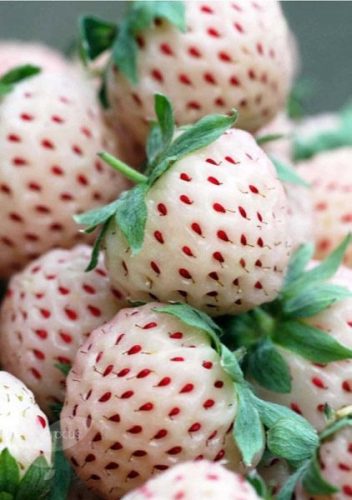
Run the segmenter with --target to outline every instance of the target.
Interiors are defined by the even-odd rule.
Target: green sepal
[[[285,360],[276,348],[270,339],[266,338],[260,342],[248,353],[247,364],[248,373],[262,386],[268,390],[280,393],[289,393],[291,390],[291,376],[289,368]]]
[[[20,481],[20,474],[19,467],[16,460],[12,456],[6,447],[0,454],[0,491],[6,493],[15,494]]]
[[[36,459],[31,465],[21,480],[16,495],[16,500],[45,500],[50,491],[53,474],[53,470],[45,458],[42,456]]]
[[[145,228],[147,217],[147,208],[145,200],[145,196],[148,188],[147,184],[139,184],[129,191],[125,191],[119,198],[115,214],[115,221],[118,226],[125,237],[130,247],[132,254],[133,255],[137,254],[143,245]]]
[[[237,446],[241,453],[244,464],[249,467],[253,466],[256,455],[257,457],[265,447],[265,434],[258,410],[253,403],[249,388],[244,384],[236,384],[235,386],[237,397],[237,404],[238,402],[236,417],[233,430],[233,436]]]
[[[226,346],[222,344],[221,347],[221,365],[225,372],[229,375],[233,382],[240,384],[245,383],[244,377],[240,365],[239,360],[235,354],[241,354],[239,351],[235,352],[231,352]]]
[[[283,486],[277,495],[276,499],[279,500],[292,500],[297,484],[299,483],[305,472],[307,466],[304,463],[304,465],[294,472],[289,478]]]
[[[320,433],[320,438],[321,442],[322,442],[328,439],[341,430],[347,427],[352,427],[352,414],[350,414],[344,417],[340,418],[339,418],[335,416],[335,420],[330,424],[322,431]]]
[[[313,455],[319,444],[319,439],[318,434],[311,431],[311,428],[307,433],[307,427],[305,422],[295,421],[283,418],[277,421],[274,426],[271,427],[267,435],[267,445],[271,453],[276,456],[279,456],[285,459],[289,462],[299,463],[308,459]]]
[[[54,451],[53,456],[54,468],[54,472],[51,484],[50,492],[48,496],[47,500],[63,500],[69,497],[68,495],[72,478],[73,478],[73,470],[69,462],[66,458],[63,452],[61,445],[62,445],[61,441],[55,433],[54,435]]]
[[[251,471],[247,476],[246,478],[247,480],[252,486],[255,490],[260,499],[267,500],[272,500],[273,498],[270,492],[268,487],[262,477],[255,471]]]
[[[99,208],[93,209],[82,214],[72,216],[76,223],[83,226],[86,226],[85,233],[89,233],[95,230],[97,226],[103,224],[111,218],[115,214],[118,203],[118,199],[109,204]]]
[[[304,490],[308,493],[312,495],[332,495],[339,492],[339,489],[324,479],[321,473],[317,455],[315,453],[307,465],[302,476],[302,485]]]
[[[344,360],[352,358],[352,350],[345,347],[339,343],[325,332],[307,324],[296,321],[286,321],[281,323],[273,337],[274,343],[315,363],[324,364],[336,361]]]
[[[219,339],[221,337],[222,333],[217,324],[207,315],[203,312],[196,309],[186,304],[177,303],[175,304],[170,304],[157,307],[153,309],[155,312],[168,314],[175,317],[188,326],[205,332],[210,338],[215,349],[218,354],[221,354],[222,350],[222,346]]]
[[[155,19],[164,19],[181,31],[184,31],[186,27],[185,20],[185,9],[184,2],[178,1],[168,2],[170,1],[136,1],[129,6],[129,10],[126,16],[119,26],[118,33],[113,48],[113,60],[117,67],[127,78],[133,85],[138,83],[137,65],[138,47],[136,40],[136,36],[142,31],[151,27]]]
[[[270,158],[272,162],[275,167],[278,177],[282,182],[287,183],[293,184],[305,187],[305,188],[309,188],[310,184],[305,181],[295,170],[294,168],[275,157],[271,155]]]
[[[307,78],[297,80],[292,89],[288,99],[286,108],[289,117],[294,120],[300,119],[304,117],[306,101],[311,97],[314,92],[314,88],[315,86],[313,81]]]
[[[22,81],[38,74],[42,71],[40,68],[33,65],[28,64],[19,66],[12,69],[5,74],[0,78],[0,97],[5,95],[11,92],[16,84]]]
[[[79,20],[80,45],[82,58],[84,62],[94,60],[101,54],[110,49],[117,35],[117,24],[109,22],[95,16],[82,16]]]
[[[95,240],[92,250],[91,257],[87,267],[84,271],[88,272],[92,270],[96,267],[98,263],[100,250],[102,245],[104,241],[105,236],[109,228],[110,223],[112,219],[112,217],[106,221],[101,227],[99,231],[98,235]]]
[[[282,139],[286,138],[287,136],[286,134],[278,133],[274,133],[272,134],[268,134],[260,136],[257,136],[256,139],[257,144],[261,146],[261,145],[276,141]]]
[[[294,253],[291,258],[289,263],[287,272],[285,278],[285,287],[287,288],[289,284],[296,281],[303,273],[310,261],[313,257],[314,253],[314,246],[311,242],[300,246]]]
[[[54,366],[66,377],[69,373],[72,367],[71,366],[69,363],[56,363]]]
[[[160,129],[161,144],[162,150],[166,150],[170,145],[174,135],[175,129],[175,122],[173,110],[172,106],[170,102],[164,95],[160,94],[156,94],[154,97],[155,103],[155,111]]]

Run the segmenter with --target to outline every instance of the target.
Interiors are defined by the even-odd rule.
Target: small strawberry
[[[58,366],[70,368],[77,350],[91,331],[113,317],[123,304],[122,295],[116,290],[111,290],[101,257],[97,268],[90,274],[83,272],[89,263],[91,247],[81,245],[69,250],[53,250],[31,263],[21,272],[11,279],[6,296],[0,311],[0,327],[1,363],[4,368],[18,377],[33,391],[41,408],[51,415],[51,405],[64,402],[65,378]]]
[[[202,460],[200,461],[183,463],[173,467],[156,478],[150,480],[141,487],[123,497],[123,500],[192,500],[196,499],[223,500],[259,500],[259,497],[251,485],[241,476],[228,471],[219,464]]]
[[[292,40],[278,0],[237,0],[233,2],[228,1],[184,2],[158,2],[151,6],[141,2],[133,2],[118,28],[112,24],[103,22],[90,23],[84,34],[83,43],[89,57],[94,58],[102,51],[112,46],[111,70],[108,79],[108,95],[117,121],[135,138],[144,145],[148,129],[148,121],[153,119],[153,97],[155,93],[163,93],[175,103],[176,122],[180,125],[192,123],[208,114],[216,112],[229,112],[234,106],[240,110],[239,127],[251,131],[257,130],[271,119],[284,105],[291,83],[295,66],[292,45]]]
[[[70,64],[60,53],[53,49],[41,44],[16,41],[0,42],[0,77],[15,67],[30,64],[40,67],[45,72],[69,71],[71,68]]]
[[[352,147],[346,147],[330,151],[321,152],[312,159],[298,163],[298,172],[305,180],[311,184],[311,194],[314,205],[315,220],[314,235],[316,246],[315,258],[322,260],[340,240],[352,231],[352,208],[351,204],[352,182]],[[352,247],[346,252],[345,261],[346,266],[352,267]]]
[[[6,498],[15,498],[15,493],[19,494],[16,498],[35,498],[31,496],[36,492],[38,500],[44,498],[44,493],[47,489],[47,485],[50,478],[50,469],[52,445],[50,432],[47,418],[36,403],[32,394],[21,381],[4,371],[0,371],[0,479],[1,497]],[[35,484],[31,483],[34,470],[36,477]],[[28,496],[23,496],[25,491]],[[40,474],[38,468],[42,468]]]
[[[61,417],[61,428],[64,450],[80,478],[87,482],[88,487],[107,498],[113,500],[146,481],[153,475],[181,462],[203,458],[208,460],[229,462],[236,470],[255,465],[259,461],[264,445],[263,425],[270,428],[283,418],[291,425],[299,425],[301,434],[307,434],[314,442],[315,434],[305,421],[286,409],[260,401],[250,391],[243,378],[235,356],[219,342],[219,329],[207,316],[185,305],[163,305],[159,303],[151,303],[140,307],[121,310],[115,318],[104,326],[95,330],[79,350],[68,378],[66,398]]]
[[[241,317],[230,319],[226,331],[235,340],[234,347],[245,346],[248,350],[246,362],[248,376],[255,381],[256,392],[264,399],[287,406],[306,418],[318,431],[325,426],[324,408],[327,403],[334,410],[351,403],[352,380],[352,271],[347,268],[341,267],[337,270],[351,238],[347,238],[323,263],[311,263],[309,271],[305,269],[314,249],[309,245],[300,249],[295,255],[286,278],[286,284],[275,302]]]
[[[152,146],[157,148],[157,157],[148,164],[149,176],[144,176],[106,154],[102,157],[113,166],[128,174],[138,185],[109,206],[75,218],[90,231],[99,224],[103,224],[98,244],[105,235],[106,259],[110,277],[114,285],[122,289],[128,298],[135,301],[183,301],[214,316],[245,311],[275,298],[281,288],[291,249],[288,221],[288,203],[282,185],[271,162],[248,133],[230,128],[234,124],[235,116],[212,115],[204,118],[178,135],[172,142],[174,127],[171,107],[165,97],[157,95],[156,108],[160,115],[161,128],[167,123],[165,133],[170,136],[159,146],[156,134],[163,133],[155,126],[148,148],[149,156],[153,157]]]
[[[10,87],[10,92],[2,97],[0,104],[0,147],[1,151],[0,168],[0,277],[7,277],[30,261],[54,246],[70,247],[82,239],[72,219],[73,215],[115,197],[126,185],[124,179],[108,169],[95,156],[103,147],[116,152],[116,145],[105,125],[91,86],[81,78],[61,72],[57,73],[46,73],[29,78]]]

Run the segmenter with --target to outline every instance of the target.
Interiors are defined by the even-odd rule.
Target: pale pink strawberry
[[[0,277],[7,277],[27,263],[54,246],[71,247],[83,238],[71,216],[77,213],[114,199],[127,184],[121,176],[102,164],[96,156],[97,152],[106,148],[111,151],[116,151],[116,144],[104,122],[92,88],[86,81],[70,74],[60,73],[44,74],[30,78],[16,85],[12,92],[2,98],[0,105],[0,249]]]
[[[178,161],[153,185],[146,195],[146,202],[148,213],[144,242],[139,253],[133,255],[126,240],[115,223],[111,224],[105,241],[107,265],[112,282],[133,300],[185,301],[213,316],[230,313],[238,313],[274,299],[281,288],[291,249],[288,222],[288,205],[282,184],[278,179],[273,165],[249,134],[243,131],[231,129],[210,145],[193,153]]]
[[[187,30],[182,33],[165,21],[158,21],[152,28],[139,34],[137,40],[139,45],[138,58],[138,84],[134,85],[113,68],[109,80],[110,102],[115,111],[116,120],[136,139],[144,144],[148,128],[148,120],[153,119],[153,94],[158,93],[166,94],[175,105],[176,122],[180,125],[191,123],[208,114],[216,112],[228,112],[234,107],[240,111],[238,126],[254,132],[271,120],[284,105],[290,86],[294,69],[292,42],[287,25],[278,0],[236,0],[224,1],[185,2]]]
[[[322,430],[325,426],[324,405],[327,404],[332,408],[336,410],[351,403],[352,387],[352,360],[347,360],[332,362],[326,365],[314,364],[300,356],[282,348],[277,347],[288,364],[292,379],[292,391],[288,394],[282,394],[271,392],[259,387],[257,389],[258,393],[265,399],[288,406],[298,413],[303,415],[317,430]],[[308,323],[322,330],[346,347],[352,348],[352,298],[346,298],[334,304],[327,309],[306,321]],[[352,290],[352,270],[342,267],[331,282]]]
[[[29,64],[37,66],[46,72],[68,71],[72,70],[70,64],[59,52],[54,49],[44,45],[36,43],[31,43],[14,40],[12,41],[4,41],[0,42],[0,76],[17,66]]]
[[[65,391],[65,375],[55,366],[60,363],[70,366],[73,362],[77,350],[91,331],[113,317],[119,309],[125,305],[122,295],[117,291],[110,288],[106,272],[101,258],[96,269],[90,273],[84,273],[90,259],[91,247],[81,245],[69,250],[53,250],[31,263],[21,272],[11,279],[6,296],[0,311],[0,357],[2,366],[25,382],[34,393],[41,408],[49,414],[51,405],[63,402]]]
[[[219,356],[212,347],[210,339],[203,331],[187,326],[176,317],[155,311],[161,304],[151,303],[140,307],[123,310],[109,323],[93,332],[79,351],[67,380],[67,391],[65,403],[61,416],[61,428],[65,452],[82,480],[86,481],[89,488],[112,500],[119,498],[122,494],[142,484],[155,474],[181,462],[202,458],[214,461],[221,460],[235,462],[235,457],[227,458],[225,448],[228,440],[232,440],[231,431],[237,406],[233,383],[221,366]],[[242,467],[238,450],[232,452],[237,454],[237,469]]]
[[[340,490],[338,493],[327,495],[311,495],[305,492],[300,484],[296,491],[296,500],[347,500],[352,498],[352,428],[348,426],[337,432],[328,439],[322,443],[319,449],[319,459],[321,472],[324,479],[331,484]]]
[[[51,436],[47,419],[45,415],[36,403],[33,395],[29,389],[19,380],[10,374],[4,371],[0,371],[0,453],[6,448],[16,461],[19,467],[20,475],[22,477],[35,460],[40,457],[44,457],[49,465],[51,462],[51,453],[52,449]]]
[[[315,216],[315,234],[316,252],[315,257],[320,260],[325,258],[334,247],[338,245],[347,234],[352,232],[352,207],[351,203],[352,191],[352,148],[347,147],[336,150],[324,152],[307,161],[298,164],[298,173],[311,184],[311,195],[313,199]],[[345,257],[345,265],[352,267],[352,246],[347,251]]]
[[[124,496],[122,500],[193,500],[197,499],[202,500],[260,500],[252,486],[240,475],[230,472],[220,465],[206,460],[192,462],[188,462],[176,465],[156,478],[151,479],[141,487]]]

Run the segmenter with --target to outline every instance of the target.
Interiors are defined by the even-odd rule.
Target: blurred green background
[[[312,81],[314,90],[306,106],[307,111],[334,110],[344,104],[352,95],[352,1],[284,1],[282,4],[290,24],[298,39],[302,57],[302,74]],[[83,13],[94,13],[111,20],[118,19],[127,2],[110,1],[70,2],[46,1],[42,2],[28,1],[0,1],[0,38],[19,38],[27,40],[37,39],[64,50],[68,48],[75,33],[77,16]]]

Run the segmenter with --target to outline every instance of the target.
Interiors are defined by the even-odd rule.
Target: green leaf
[[[84,232],[90,232],[95,229],[99,225],[104,223],[107,221],[115,214],[118,203],[119,200],[115,200],[109,204],[99,208],[91,210],[79,215],[74,215],[73,217],[76,223],[80,225],[87,226]]]
[[[273,455],[281,457],[289,461],[296,462],[300,462],[311,458],[319,445],[319,441],[318,434],[310,431],[312,430],[307,428],[306,424],[301,422],[283,418],[277,421],[274,426],[271,427],[267,435],[267,445],[270,451]]]
[[[305,491],[311,495],[332,495],[339,492],[339,489],[334,486],[326,481],[323,477],[321,473],[316,453],[312,459],[311,459],[307,468],[306,468],[302,478],[302,485]]]
[[[124,191],[118,200],[117,208],[116,206],[115,220],[126,239],[131,249],[133,255],[137,254],[143,245],[144,237],[144,233],[147,217],[147,208],[145,200],[145,196],[147,189],[147,184],[139,184],[129,191]]]
[[[185,29],[185,8],[183,2],[176,1],[172,2],[164,1],[136,1],[131,4],[129,11],[124,20],[120,23],[118,32],[113,49],[113,59],[118,68],[127,78],[133,84],[138,83],[137,66],[138,46],[136,42],[136,35],[152,26],[154,19],[164,19],[182,31]]]
[[[117,26],[115,23],[111,23],[95,16],[82,16],[79,20],[80,43],[83,53],[84,60],[94,60],[101,54],[111,47],[117,35]]]
[[[51,483],[51,487],[49,495],[47,500],[63,500],[69,497],[68,493],[70,488],[71,481],[73,476],[73,471],[71,465],[65,457],[63,452],[61,448],[61,443],[59,439],[55,439],[54,464],[54,475]]]
[[[278,177],[281,181],[285,183],[289,183],[302,186],[307,188],[311,186],[294,170],[294,168],[285,163],[278,159],[273,156],[269,156],[276,169]]]
[[[296,321],[283,321],[278,328],[274,335],[272,340],[277,344],[292,352],[293,352],[315,363],[323,364],[352,358],[352,350],[340,344],[332,337],[325,332],[307,324]]]
[[[235,353],[231,352],[226,346],[222,344],[221,349],[221,365],[224,370],[231,378],[234,382],[240,384],[244,382],[244,377],[237,358]]]
[[[88,272],[92,270],[97,266],[99,258],[100,249],[103,242],[106,234],[108,230],[112,218],[110,218],[103,224],[94,243],[91,255],[90,261],[85,271]]]
[[[292,500],[297,484],[299,483],[306,470],[306,466],[304,463],[304,465],[292,474],[281,489],[277,496],[277,500]]]
[[[287,137],[286,134],[276,133],[272,133],[274,134],[267,134],[262,136],[258,136],[256,137],[256,141],[258,145],[261,145],[276,141]]]
[[[290,298],[283,302],[283,311],[285,315],[295,318],[306,318],[311,317],[326,309],[337,302],[352,296],[352,292],[344,287],[328,283],[323,283],[321,284],[313,284],[312,286],[304,288],[301,293],[295,297]]]
[[[173,109],[169,100],[164,95],[160,94],[156,94],[154,97],[155,107],[155,111],[158,121],[160,129],[162,142],[162,148],[165,149],[169,146],[173,138],[175,126],[174,116]]]
[[[269,339],[264,339],[263,341],[259,342],[253,350],[248,355],[248,369],[253,378],[262,386],[268,390],[280,393],[289,393],[291,390],[291,377],[288,365],[285,360]]]
[[[14,86],[18,83],[22,81],[38,74],[42,71],[39,67],[32,65],[28,64],[20,66],[14,68],[9,71],[0,78],[0,96],[6,95],[13,90]]]
[[[153,309],[155,312],[168,314],[174,316],[188,326],[205,332],[211,339],[216,351],[220,354],[222,347],[219,338],[222,334],[221,330],[209,316],[202,312],[186,304],[171,304],[163,306],[157,307]]]
[[[20,478],[20,474],[19,467],[16,460],[12,456],[6,447],[0,454],[0,491],[7,492],[5,493],[15,494]]]
[[[250,396],[250,391],[244,384],[235,384],[238,404],[236,417],[233,432],[233,436],[237,446],[241,453],[244,464],[249,467],[252,466],[255,459],[262,451],[265,447],[265,436],[259,413]]]
[[[26,472],[19,485],[16,496],[16,500],[45,500],[50,490],[53,474],[53,470],[44,457],[38,457],[32,464]]]
[[[65,377],[68,375],[71,369],[71,365],[68,363],[56,363],[55,366]]]
[[[310,243],[300,246],[294,253],[291,258],[289,264],[287,273],[285,279],[285,284],[288,285],[296,281],[303,273],[308,264],[313,257],[314,253],[314,245]]]

